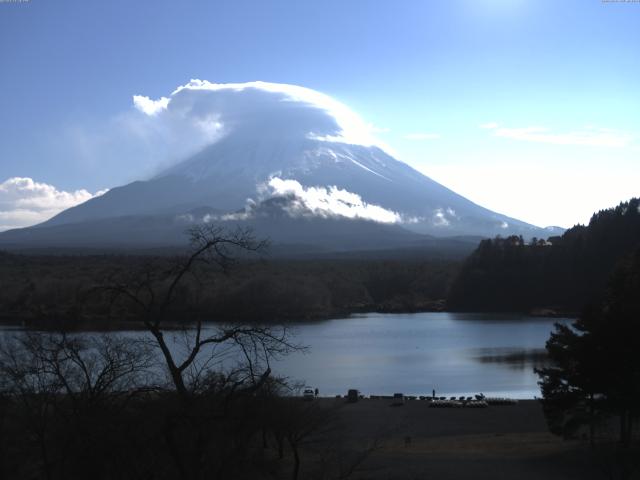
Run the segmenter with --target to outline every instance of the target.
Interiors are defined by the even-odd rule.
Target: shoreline
[[[144,327],[138,321],[113,321],[91,320],[78,322],[71,320],[48,320],[40,319],[36,320],[32,317],[18,317],[11,315],[0,315],[0,327],[11,327],[33,331],[61,331],[93,333],[124,331],[145,331]],[[526,316],[544,319],[574,319],[578,317],[578,313],[550,311],[531,311],[527,312],[507,311],[470,311],[439,309],[403,309],[401,310],[358,310],[343,312],[321,317],[295,320],[288,319],[279,323],[274,321],[262,322],[266,325],[283,325],[288,326],[348,318],[354,315],[367,315],[371,314],[388,315],[396,314],[403,315],[431,313],[467,314],[476,313],[488,315],[494,314],[499,316],[510,315]],[[242,324],[248,322],[237,320],[206,320],[202,324]],[[179,330],[184,327],[180,323],[175,322],[166,324],[165,330]],[[193,325],[193,323],[188,323],[184,325]]]
[[[521,397],[517,395],[512,395],[513,392],[490,392],[484,394],[486,398],[493,399],[497,398],[514,400],[518,403],[525,402],[540,402],[542,396],[525,397]],[[427,405],[432,402],[434,398],[429,394],[417,394],[401,392],[396,393],[403,393],[405,403],[421,403]],[[358,402],[363,401],[387,401],[392,402],[394,393],[389,394],[363,394],[359,397]],[[347,394],[332,394],[319,394],[314,400],[327,401],[338,401],[342,400],[346,402],[347,398]],[[450,400],[450,397],[471,397],[474,401],[476,394],[468,393],[463,395],[459,393],[437,393],[435,397],[435,401],[445,396],[445,400]],[[300,395],[292,395],[292,398],[304,398]]]

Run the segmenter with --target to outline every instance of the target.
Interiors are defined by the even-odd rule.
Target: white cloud
[[[0,184],[0,231],[29,226],[46,220],[63,210],[84,202],[96,196],[104,194],[107,190],[100,191],[93,194],[83,189],[69,192],[60,190],[53,186],[45,183],[37,182],[27,177],[12,177]]]
[[[377,205],[367,203],[357,194],[333,186],[327,187],[305,187],[295,180],[285,179],[274,177],[268,183],[268,195],[273,196],[293,195],[298,203],[293,203],[288,212],[293,216],[310,212],[314,215],[325,217],[334,216],[371,220],[383,223],[397,223],[402,221],[400,214]]]
[[[163,97],[157,100],[153,100],[146,96],[134,95],[133,97],[133,101],[135,108],[147,115],[151,116],[155,115],[164,110],[166,110],[169,102],[169,98]]]
[[[544,127],[534,126],[518,128],[508,128],[500,126],[496,123],[481,124],[481,128],[487,129],[492,131],[494,136],[516,140],[561,145],[571,145],[605,147],[613,147],[617,148],[629,146],[635,139],[633,135],[627,132],[622,132],[610,129],[592,127],[588,127],[575,131],[558,133]]]
[[[452,220],[459,219],[454,209],[447,207],[446,209],[440,208],[435,209],[432,216],[431,220],[433,225],[437,227],[446,227],[450,225]]]
[[[432,140],[441,138],[441,135],[437,133],[410,133],[405,135],[404,134],[404,138],[408,140],[414,140],[418,141],[427,140]]]
[[[375,136],[388,130],[363,121],[359,115],[340,102],[322,93],[300,86],[262,82],[218,84],[202,80],[192,80],[164,96],[151,98],[140,92],[133,96],[131,108],[107,120],[64,127],[61,133],[52,137],[52,148],[59,157],[73,160],[74,168],[83,168],[85,174],[100,177],[110,184],[119,184],[151,177],[225,137],[235,135],[257,141],[269,137],[283,140],[311,138],[365,145],[375,145],[393,155],[393,150]]]
[[[301,129],[305,135],[312,138],[370,146],[375,145],[388,148],[372,134],[388,131],[364,122],[362,118],[344,104],[327,95],[301,86],[257,81],[253,82],[221,84],[213,83],[205,80],[193,79],[190,82],[175,89],[170,96],[154,100],[140,94],[133,97],[135,107],[149,116],[164,115],[201,122],[203,118],[213,120],[217,127],[215,131],[225,130],[226,134],[240,128],[246,128],[248,124],[268,132],[280,127],[293,128],[299,134]]]
[[[202,217],[202,222],[248,220],[260,215],[260,206],[270,199],[282,198],[286,200],[277,205],[292,218],[317,216],[322,218],[341,217],[352,219],[360,219],[374,221],[381,223],[416,223],[421,220],[416,217],[406,217],[394,211],[386,209],[378,205],[367,203],[357,194],[334,186],[324,187],[320,186],[312,187],[306,187],[296,180],[272,177],[268,182],[258,185],[257,190],[258,196],[257,200],[249,198],[243,211],[227,214],[207,214]],[[190,222],[196,221],[192,215],[182,215],[175,218],[183,221]]]
[[[439,209],[434,211],[433,218],[433,224],[436,226],[449,226],[450,224],[449,220],[446,217],[444,213],[441,209]]]

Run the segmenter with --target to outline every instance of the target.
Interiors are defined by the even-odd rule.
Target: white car
[[[303,398],[308,401],[314,400],[315,396],[314,390],[310,389],[305,389],[303,393]]]

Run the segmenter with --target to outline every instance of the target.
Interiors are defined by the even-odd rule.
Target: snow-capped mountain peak
[[[242,84],[217,84],[196,80],[157,100],[136,96],[136,106],[147,115],[171,125],[182,122],[182,128],[191,128],[203,134],[207,145],[194,155],[166,169],[150,179],[114,188],[104,195],[65,211],[37,228],[137,215],[170,215],[195,221],[240,219],[238,212],[243,212],[244,220],[250,220],[259,205],[274,198],[287,197],[287,202],[271,202],[292,218],[300,215],[370,221],[396,225],[413,232],[438,236],[516,234],[544,236],[544,230],[478,206],[393,157],[387,148],[375,139],[366,123],[346,106],[328,96],[303,87],[257,82]],[[219,213],[204,219],[187,213],[201,208],[212,209]]]

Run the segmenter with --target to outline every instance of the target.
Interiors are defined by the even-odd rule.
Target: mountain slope
[[[223,212],[232,212],[244,208],[248,199],[260,200],[282,192],[269,191],[268,185],[269,179],[295,180],[304,188],[331,187],[357,194],[366,204],[375,205],[396,213],[405,221],[400,221],[404,227],[417,232],[440,236],[461,235],[477,235],[490,236],[502,234],[544,235],[542,230],[528,224],[490,211],[475,204],[418,172],[406,164],[395,159],[378,148],[307,139],[293,143],[269,139],[257,139],[249,142],[239,136],[232,135],[210,146],[186,161],[145,182],[136,182],[113,189],[102,196],[65,211],[39,226],[44,227],[128,215],[180,214],[202,206],[212,207]]]
[[[15,242],[76,244],[83,238],[90,243],[97,241],[80,232],[85,228],[103,232],[101,242],[132,239],[131,231],[137,220],[142,225],[154,225],[147,236],[148,244],[176,242],[175,225],[210,221],[244,223],[256,226],[258,235],[272,234],[284,242],[304,238],[313,243],[326,243],[332,232],[310,235],[296,230],[309,227],[312,216],[322,228],[343,230],[339,237],[350,245],[362,240],[398,245],[406,243],[409,233],[442,237],[465,235],[478,236],[520,234],[526,236],[548,236],[550,232],[481,207],[439,184],[357,135],[358,120],[342,105],[317,92],[286,85],[257,83],[228,86],[193,81],[174,92],[161,115],[192,119],[194,129],[204,124],[212,136],[209,144],[194,155],[149,179],[114,188],[105,194],[72,208],[33,228],[0,234],[0,243]],[[372,221],[386,226],[371,237],[364,233]],[[280,228],[274,231],[268,219],[283,216],[292,221],[279,220]],[[395,241],[382,240],[383,233],[399,237]],[[139,231],[140,242],[144,244],[144,231]],[[356,221],[348,229],[345,224]]]

